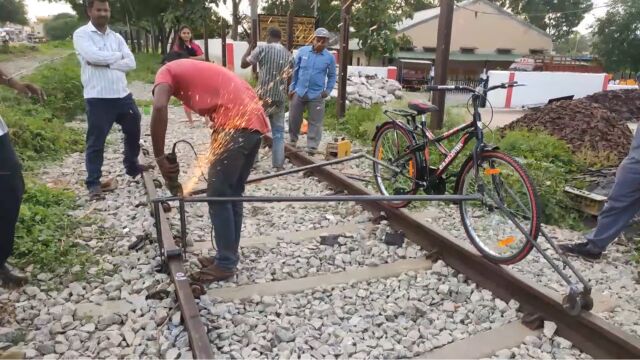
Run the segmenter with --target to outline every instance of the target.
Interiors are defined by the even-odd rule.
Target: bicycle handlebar
[[[463,91],[476,92],[476,89],[468,86],[452,85],[427,85],[426,88],[427,91]],[[487,92],[495,90],[500,88],[505,89],[510,87],[525,86],[524,84],[519,84],[516,80],[511,82],[506,82],[496,85],[487,88]]]

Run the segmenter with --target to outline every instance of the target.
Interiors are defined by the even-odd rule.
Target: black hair
[[[189,58],[189,56],[186,52],[180,51],[171,51],[163,57],[161,64],[163,65],[176,60],[185,59]]]
[[[95,2],[105,3],[109,3],[109,0],[87,0],[87,8],[89,9],[93,8],[93,6]]]
[[[267,31],[269,37],[270,37],[274,39],[281,40],[282,36],[282,33],[280,29],[275,27],[270,27]]]

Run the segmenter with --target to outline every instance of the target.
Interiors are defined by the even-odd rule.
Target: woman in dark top
[[[196,60],[204,60],[204,54],[201,48],[197,43],[192,40],[192,32],[189,26],[184,25],[179,28],[177,40],[173,48],[173,51],[183,52],[189,55],[190,58]],[[193,125],[192,111],[187,106],[183,105],[186,117],[187,117],[189,125]]]

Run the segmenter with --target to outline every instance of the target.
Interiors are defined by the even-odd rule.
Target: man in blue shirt
[[[323,28],[318,28],[315,32],[315,37],[312,45],[308,45],[299,49],[294,61],[292,82],[289,88],[290,105],[289,112],[289,125],[290,145],[296,146],[302,122],[302,117],[305,107],[309,112],[309,121],[307,141],[307,151],[311,154],[315,153],[321,141],[323,120],[325,108],[325,100],[333,89],[336,83],[336,63],[332,54],[326,49],[330,32]]]

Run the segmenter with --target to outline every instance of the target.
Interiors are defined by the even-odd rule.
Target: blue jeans
[[[141,116],[133,98],[131,94],[123,98],[91,98],[85,99],[88,122],[88,128],[86,136],[86,164],[87,176],[85,184],[89,190],[100,185],[102,170],[105,141],[114,123],[120,124],[124,136],[124,158],[123,163],[128,175],[137,175],[138,159],[140,151],[140,140],[141,132],[140,128]]]
[[[211,197],[226,196],[242,196],[245,189],[245,184],[260,148],[261,142],[261,135],[258,131],[241,130],[233,132],[222,154],[210,166],[208,172],[207,196]],[[233,271],[236,267],[239,260],[238,252],[241,233],[243,213],[243,202],[209,202],[209,211],[214,233],[217,252],[215,258],[216,266],[225,271]]]
[[[634,138],[628,156],[622,161],[617,170],[615,181],[604,208],[598,216],[597,225],[595,229],[586,235],[586,239],[598,249],[604,251],[625,229],[633,218],[640,210],[640,127],[635,132]]]
[[[273,142],[272,143],[272,166],[275,168],[280,168],[284,166],[285,156],[285,142],[284,129],[285,131],[284,122],[285,108],[284,104],[278,104],[265,109],[270,121]]]

